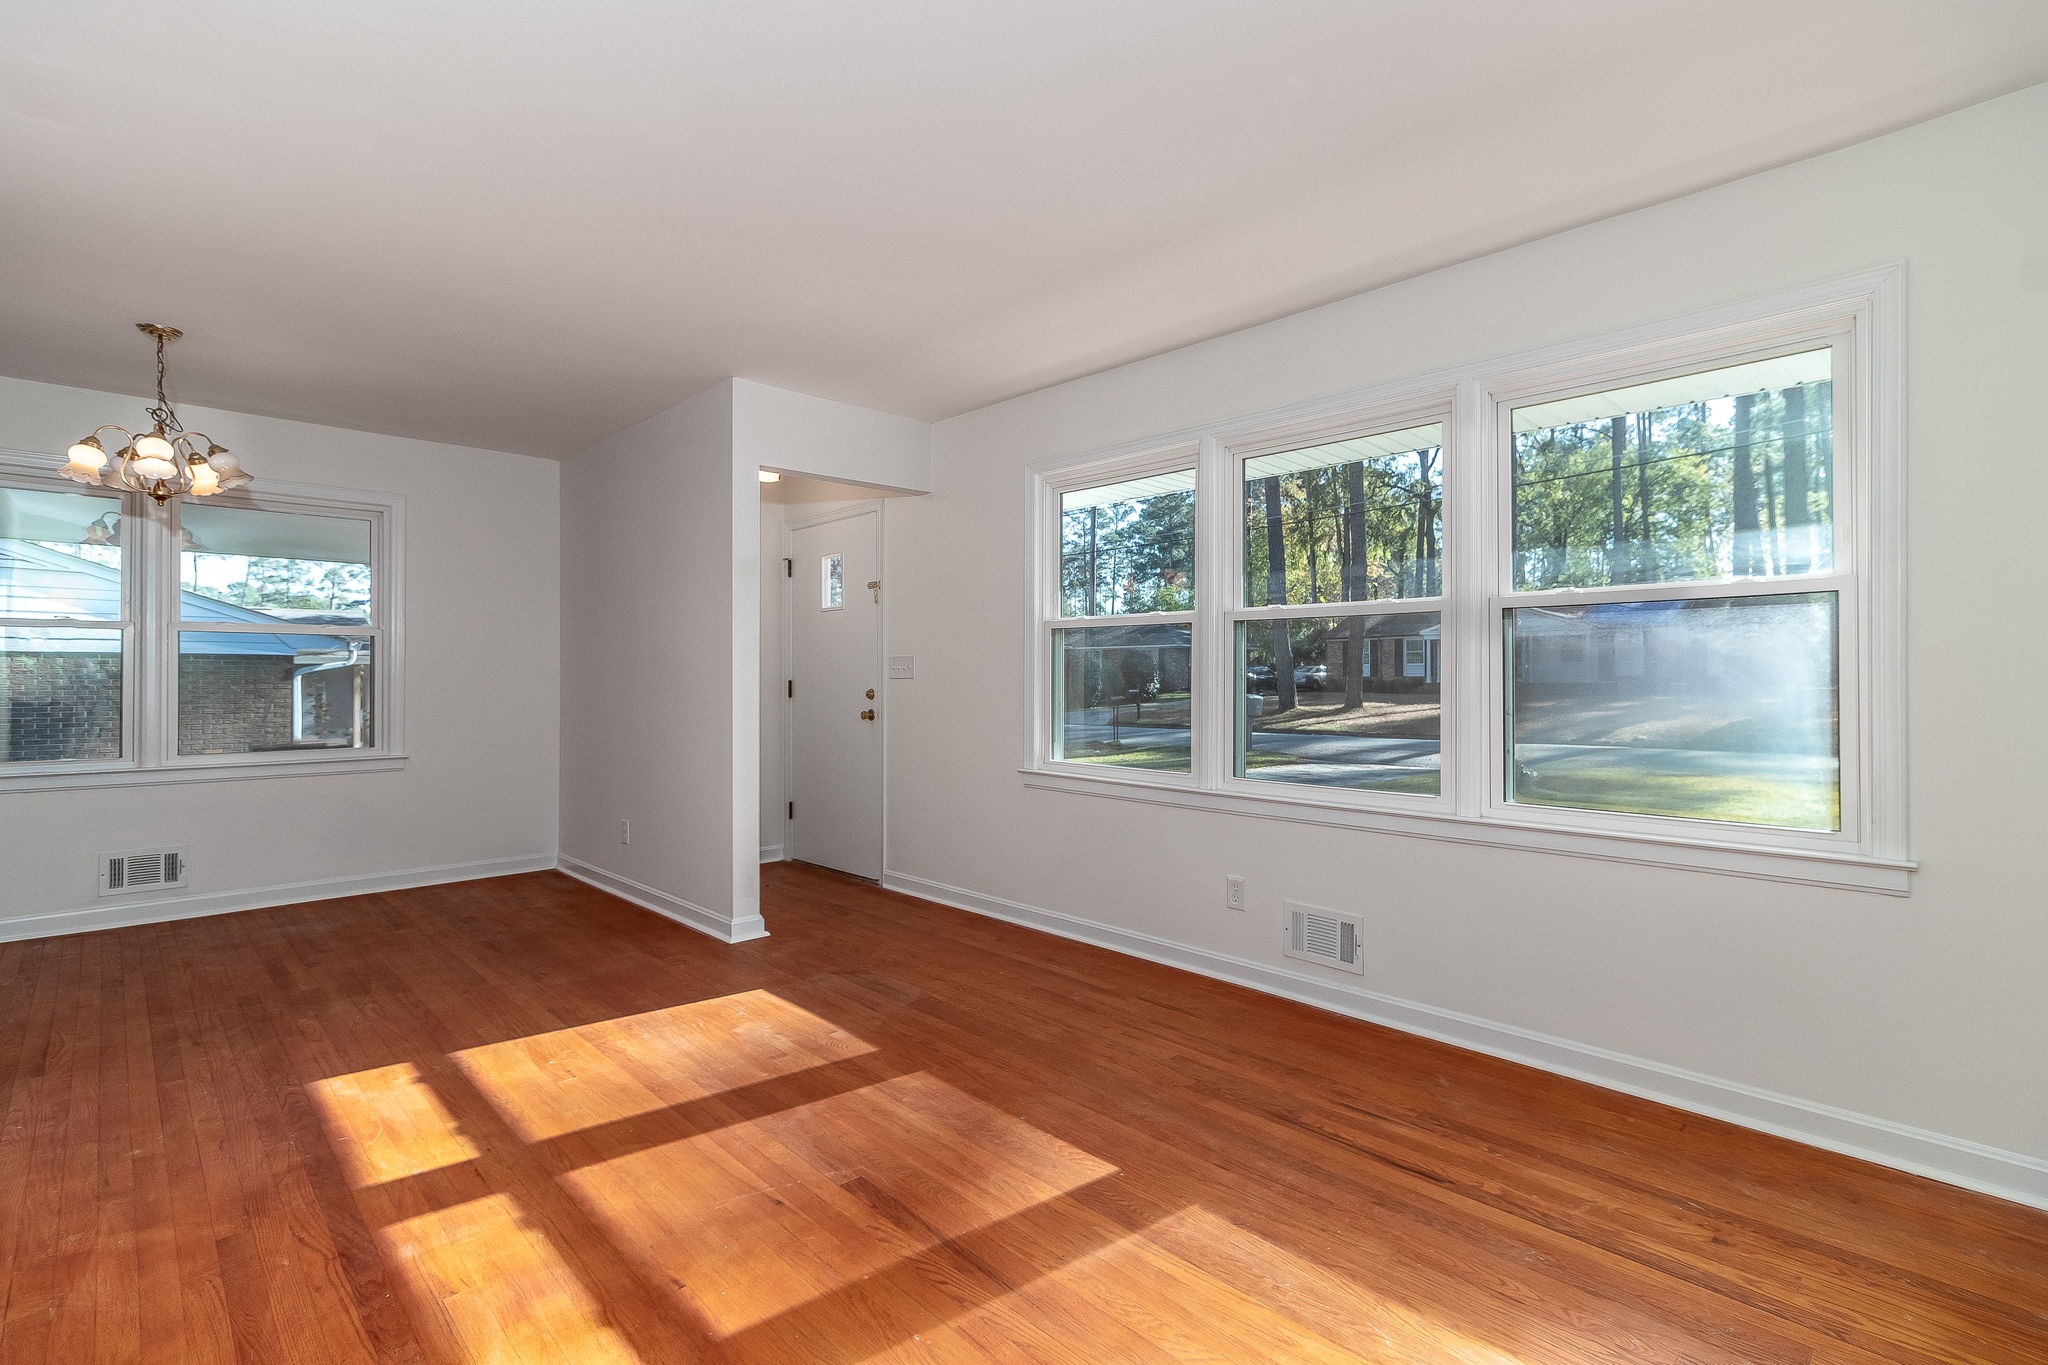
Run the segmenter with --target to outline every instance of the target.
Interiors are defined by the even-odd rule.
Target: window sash
[[[402,500],[268,482],[261,489],[214,495],[218,505],[363,519],[371,523],[372,604],[369,624],[338,626],[287,622],[223,622],[182,620],[179,503],[156,509],[141,493],[110,498],[122,515],[124,617],[120,621],[5,618],[26,625],[118,630],[123,641],[122,756],[117,760],[0,761],[0,789],[145,780],[175,781],[178,776],[235,775],[225,770],[385,764],[403,758],[402,636],[398,587],[402,546]],[[319,748],[247,754],[187,755],[178,754],[178,644],[187,632],[358,636],[373,640],[373,745],[361,749]],[[0,482],[20,488],[70,490],[73,486],[53,475],[60,457],[40,452],[0,451]]]
[[[1087,766],[1047,760],[1050,627],[1193,619],[1193,770],[1172,784],[1222,798],[1257,797],[1242,810],[1366,808],[1356,818],[1372,822],[1373,795],[1234,777],[1235,715],[1244,682],[1232,676],[1237,625],[1260,620],[1440,612],[1444,788],[1439,798],[1381,795],[1409,815],[1428,800],[1446,838],[1582,849],[1609,847],[1640,858],[1744,873],[1879,889],[1905,861],[1902,659],[1896,555],[1902,547],[1899,455],[1902,279],[1895,267],[1594,342],[1573,344],[1225,424],[1189,436],[1035,468],[1034,578],[1030,589],[1034,704],[1027,719],[1028,769],[1069,773]],[[1542,806],[1506,801],[1506,611],[1539,606],[1820,593],[1836,594],[1841,830],[1821,831]],[[1512,410],[1538,402],[1647,383],[1825,346],[1832,349],[1832,564],[1826,572],[1514,592]],[[1433,421],[1444,422],[1442,593],[1430,598],[1243,606],[1243,459]],[[1196,610],[1155,617],[1057,618],[1057,492],[1189,465],[1197,469]],[[1873,869],[1837,882],[1826,869],[1854,864]],[[1126,772],[1091,772],[1091,781],[1144,781]]]

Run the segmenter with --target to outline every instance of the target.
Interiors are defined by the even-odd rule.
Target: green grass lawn
[[[1117,750],[1089,750],[1065,755],[1066,761],[1083,762],[1099,766],[1142,768],[1156,771],[1189,772],[1191,763],[1189,750],[1159,746]],[[1419,771],[1389,776],[1378,780],[1362,781],[1356,785],[1362,789],[1416,793],[1434,795],[1439,789],[1439,778],[1435,772]],[[1301,760],[1283,754],[1256,752],[1247,755],[1246,764],[1249,770],[1297,765]]]
[[[1839,826],[1839,796],[1836,786],[1761,778],[1595,771],[1565,773],[1539,772],[1516,783],[1514,800],[1526,804],[1814,829],[1833,829]]]
[[[1084,762],[1100,766],[1133,767],[1164,771],[1188,772],[1191,767],[1190,751],[1186,749],[1153,746],[1117,750],[1089,749],[1062,755],[1066,761]]]

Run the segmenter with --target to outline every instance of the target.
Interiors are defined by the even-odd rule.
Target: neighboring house
[[[1441,652],[1441,628],[1436,623],[1417,627],[1413,616],[1355,617],[1346,623],[1350,630],[1364,632],[1360,660],[1369,692],[1404,692],[1434,685],[1439,681]],[[1324,661],[1329,687],[1340,689],[1347,674],[1344,654],[1356,636],[1333,630],[1324,637]]]
[[[1191,672],[1191,632],[1189,626],[1169,624],[1138,624],[1092,628],[1075,634],[1080,638],[1062,644],[1063,679],[1068,706],[1094,706],[1132,700],[1135,695],[1189,691]]]
[[[92,627],[121,613],[118,571],[47,544],[0,538],[0,616],[49,618],[48,626],[10,626],[1,658],[10,706],[0,710],[0,752],[10,761],[112,758],[120,756],[122,659],[118,632]],[[360,744],[370,693],[369,661],[344,635],[186,630],[181,633],[179,660],[179,752],[190,756]],[[349,614],[286,609],[257,610],[186,591],[180,594],[180,618],[187,627],[215,623],[317,626],[360,625],[360,618]]]

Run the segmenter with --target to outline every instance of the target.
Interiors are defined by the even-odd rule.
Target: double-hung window
[[[1104,474],[1054,490],[1058,528],[1056,613],[1051,623],[1051,756],[1058,761],[1127,769],[1187,773],[1191,764],[1194,633],[1196,474],[1190,450],[1165,457],[1164,467],[1131,479]]]
[[[1627,338],[1553,350],[1202,430],[1162,444],[1037,469],[1039,548],[1032,645],[1038,673],[1026,776],[1037,785],[1285,818],[1890,891],[1906,889],[1897,578],[1896,271]]]
[[[1229,612],[1236,704],[1228,773],[1234,778],[1324,791],[1441,796],[1445,448],[1449,409],[1414,420],[1413,415],[1356,426],[1303,443],[1300,435],[1225,447],[1241,508],[1241,531],[1234,538],[1240,572],[1238,602]]]
[[[396,761],[396,500],[307,494],[275,487],[156,505],[141,495],[83,490],[48,476],[49,456],[0,458],[0,787],[91,785],[384,765]]]

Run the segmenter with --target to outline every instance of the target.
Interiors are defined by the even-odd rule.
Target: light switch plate
[[[887,662],[887,676],[892,680],[906,680],[915,678],[915,656],[889,656]]]

